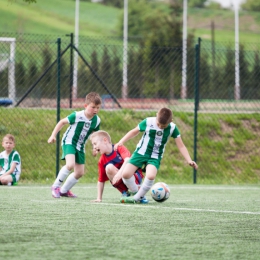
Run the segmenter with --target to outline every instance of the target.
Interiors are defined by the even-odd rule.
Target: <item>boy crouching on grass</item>
[[[15,139],[13,135],[9,134],[6,134],[3,139],[2,144],[4,151],[0,153],[0,185],[16,185],[19,180],[21,172],[21,158],[19,154],[15,149],[14,151],[15,143]]]
[[[131,154],[127,148],[123,145],[119,147],[116,152],[114,149],[114,145],[112,144],[110,135],[104,131],[100,130],[94,133],[89,137],[92,143],[93,149],[93,154],[95,155],[99,152],[101,155],[98,164],[98,175],[99,173],[97,188],[97,199],[92,202],[101,202],[104,188],[105,182],[109,180],[114,187],[125,197],[130,195],[128,189],[122,180],[122,172],[127,162],[131,156]],[[139,168],[134,171],[133,177],[134,181],[137,186],[141,184],[143,177],[142,170]],[[144,198],[139,202],[144,204],[149,202]]]

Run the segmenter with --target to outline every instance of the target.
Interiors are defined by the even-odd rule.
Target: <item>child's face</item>
[[[166,125],[159,123],[159,122],[157,119],[157,126],[161,129],[165,129],[168,125],[167,123]]]
[[[101,106],[100,104],[98,105],[93,104],[95,103],[91,103],[89,104],[85,104],[85,111],[86,115],[89,119],[91,118],[99,112]]]
[[[11,140],[8,138],[4,138],[2,142],[2,145],[6,152],[9,153],[14,149],[15,145],[15,143]]]
[[[100,154],[104,154],[111,153],[111,150],[112,146],[105,137],[101,137],[95,136],[97,137],[92,138],[92,141],[91,139],[93,149],[100,153]]]

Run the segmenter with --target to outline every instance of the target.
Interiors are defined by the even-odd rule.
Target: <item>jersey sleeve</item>
[[[144,119],[143,121],[139,123],[138,127],[139,127],[140,132],[144,132],[146,128],[147,124],[147,119]]]
[[[20,156],[16,153],[14,156],[12,161],[18,164],[20,163]]]
[[[70,114],[67,118],[70,124],[71,124],[75,123],[76,119],[76,112],[74,112]]]
[[[108,179],[107,175],[106,175],[104,163],[102,159],[102,157],[101,157],[98,163],[98,181],[101,182],[106,182]]]
[[[179,130],[175,124],[174,132],[173,130],[173,132],[171,136],[171,137],[176,138],[180,136],[180,134]]]
[[[119,146],[118,148],[118,152],[121,156],[123,159],[124,161],[125,159],[125,158],[129,157],[130,159],[131,155],[131,154],[129,150],[124,146]]]

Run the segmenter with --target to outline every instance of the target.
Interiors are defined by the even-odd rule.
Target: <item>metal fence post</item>
[[[195,81],[194,88],[194,161],[197,161],[197,134],[198,120],[199,100],[199,87],[200,67],[200,44],[201,40],[199,37],[198,42],[198,44],[196,44],[195,49],[195,78],[194,83]],[[193,183],[196,184],[197,182],[197,170],[195,169],[193,169]]]
[[[70,108],[72,108],[72,101],[73,97],[72,93],[73,89],[73,70],[74,66],[73,61],[74,57],[73,52],[73,46],[74,42],[73,44],[74,38],[73,33],[69,33],[71,34],[67,34],[65,35],[70,37],[70,97],[69,95]]]
[[[56,89],[57,93],[57,124],[60,120],[60,83],[61,65],[61,38],[58,38],[57,41],[57,85]],[[60,150],[60,133],[58,133],[56,139],[56,177],[58,176],[59,168],[60,168],[59,164]]]

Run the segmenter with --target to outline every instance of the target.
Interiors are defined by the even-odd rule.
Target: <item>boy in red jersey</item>
[[[102,202],[102,198],[105,182],[109,180],[114,187],[124,196],[129,196],[130,194],[128,191],[128,189],[122,180],[122,170],[127,162],[131,156],[131,154],[128,149],[124,146],[120,146],[120,148],[115,152],[111,139],[110,135],[104,131],[100,130],[91,134],[90,139],[92,143],[93,149],[93,155],[100,153],[101,155],[98,164],[98,168],[99,174],[97,188],[97,199],[92,202]],[[141,169],[137,169],[137,170],[133,176],[137,185],[141,184],[143,178],[143,174]],[[144,204],[148,202],[145,197],[142,202],[140,202]]]

